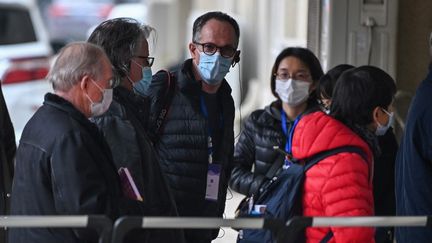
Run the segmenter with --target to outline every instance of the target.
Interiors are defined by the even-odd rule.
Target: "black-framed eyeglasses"
[[[283,72],[278,72],[274,74],[275,77],[280,80],[287,80],[291,78],[296,80],[300,80],[304,81],[308,80],[311,76],[309,73],[305,72],[299,72],[291,75],[287,72],[281,71]]]
[[[144,66],[152,67],[155,58],[154,57],[146,56],[148,57],[144,56],[137,55],[133,57],[141,58],[145,60]]]
[[[231,46],[228,46],[220,47],[214,44],[210,43],[202,43],[194,42],[195,45],[199,45],[201,46],[204,53],[211,56],[212,55],[213,55],[219,50],[220,55],[226,58],[230,58],[234,56],[236,54],[237,50],[237,49]]]

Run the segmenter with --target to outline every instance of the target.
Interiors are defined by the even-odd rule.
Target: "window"
[[[29,13],[27,10],[20,8],[2,7],[0,4],[0,45],[14,44],[32,42],[36,42],[36,36],[32,21]]]

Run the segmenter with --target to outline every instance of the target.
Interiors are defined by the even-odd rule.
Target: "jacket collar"
[[[78,110],[74,105],[65,99],[55,94],[49,93],[47,93],[44,98],[44,105],[52,106],[69,114],[70,116],[79,121],[86,124],[91,124],[85,115]]]
[[[275,119],[279,121],[281,121],[281,114],[282,104],[280,100],[275,100],[277,101],[274,101],[269,105],[265,107],[265,111]],[[312,102],[309,102],[307,107],[303,114],[304,115],[309,114],[314,112],[319,111],[319,106]]]
[[[50,106],[61,111],[65,112],[70,117],[79,123],[85,128],[88,133],[92,134],[93,138],[101,143],[106,149],[107,147],[105,141],[99,132],[98,128],[83,114],[71,103],[63,98],[55,94],[47,93],[45,96],[44,105]]]

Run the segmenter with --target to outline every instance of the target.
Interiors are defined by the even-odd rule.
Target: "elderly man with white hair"
[[[121,189],[119,178],[113,162],[110,149],[94,124],[90,122],[88,118],[103,114],[108,108],[112,99],[112,77],[111,64],[104,51],[98,46],[87,43],[72,43],[62,49],[48,76],[48,80],[53,84],[54,94],[47,93],[43,105],[34,115],[27,124],[23,132],[17,152],[15,174],[12,190],[11,215],[78,215],[101,214],[107,215],[113,220],[123,214],[130,213],[139,213],[140,205],[124,198]],[[15,229],[10,230],[9,242],[20,243],[36,242],[53,243],[97,242],[97,236],[83,230],[31,228]]]

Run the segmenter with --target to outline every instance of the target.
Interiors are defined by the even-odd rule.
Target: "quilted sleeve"
[[[265,175],[256,174],[252,172],[252,168],[255,162],[255,148],[256,144],[253,138],[254,130],[255,130],[254,125],[255,122],[251,115],[248,119],[245,124],[245,128],[240,136],[239,140],[235,147],[234,156],[234,167],[231,174],[231,178],[229,182],[230,187],[235,191],[248,196],[252,195],[257,193],[261,185],[265,180]]]

